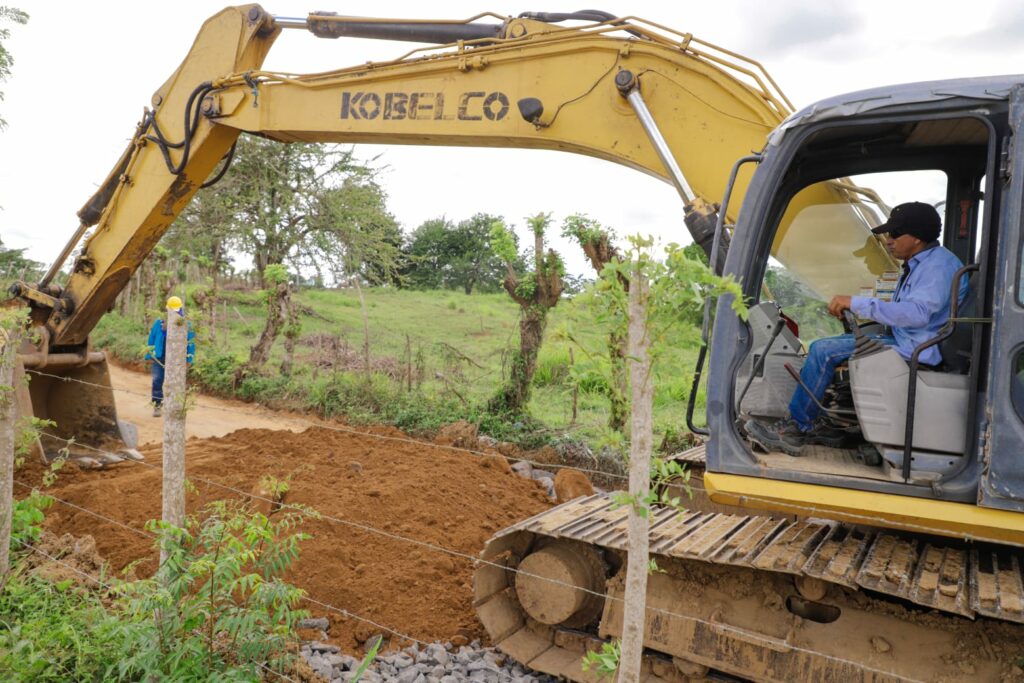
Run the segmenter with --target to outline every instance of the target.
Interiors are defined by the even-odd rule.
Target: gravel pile
[[[412,646],[403,650],[379,655],[359,680],[368,683],[380,683],[394,681],[401,683],[461,683],[466,681],[482,683],[554,683],[555,679],[544,674],[536,673],[493,649],[481,647],[479,641],[474,641],[467,646],[456,647],[449,643],[435,643],[422,647]],[[332,683],[346,683],[353,680],[361,659],[342,654],[337,646],[315,642],[302,646],[301,653],[314,672]]]

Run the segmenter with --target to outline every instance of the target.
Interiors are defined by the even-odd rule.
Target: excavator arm
[[[22,348],[22,364],[35,372],[30,403],[20,411],[56,422],[56,434],[114,448],[131,441],[118,421],[110,389],[86,390],[59,380],[71,376],[97,387],[110,386],[103,354],[89,350],[88,335],[194,194],[225,171],[239,134],[245,132],[284,141],[509,147],[561,150],[613,161],[674,184],[684,202],[684,220],[694,239],[710,253],[718,208],[733,161],[763,147],[767,136],[790,112],[790,104],[757,63],[698,39],[640,19],[587,11],[572,14],[480,15],[464,21],[419,21],[351,18],[321,12],[302,19],[274,18],[256,4],[225,9],[205,22],[183,63],[155,93],[151,104],[107,178],[78,213],[80,226],[40,283],[17,283],[11,291],[29,306],[39,342]],[[262,67],[272,45],[285,29],[305,29],[323,38],[355,37],[407,40],[434,45],[417,48],[394,60],[299,76]],[[850,192],[835,184],[823,184],[802,196],[815,203],[853,202]],[[868,269],[881,273],[891,263],[879,242],[868,239]],[[855,217],[835,230],[851,230],[855,241],[869,238],[863,219]],[[52,280],[81,242],[64,287]],[[744,169],[733,189],[742,197],[752,173]],[[829,269],[822,277],[834,277],[839,269]]]
[[[317,13],[304,20],[276,20],[257,5],[224,9],[204,24],[183,64],[153,96],[153,108],[138,126],[129,145],[102,186],[78,213],[82,225],[63,256],[76,246],[83,231],[92,227],[62,291],[48,285],[64,260],[59,258],[40,286],[21,284],[21,294],[34,302],[37,323],[47,328],[54,348],[84,345],[92,329],[192,196],[230,150],[240,132],[249,132],[284,141],[509,147],[564,150],[616,162],[676,184],[696,219],[705,218],[699,239],[710,244],[711,203],[722,196],[731,161],[763,146],[767,134],[788,114],[788,104],[757,64],[694,39],[633,18],[616,18],[596,13],[513,18],[484,15],[465,22],[421,22],[352,19]],[[262,69],[263,61],[282,29],[302,27],[324,37],[359,36],[447,43],[440,47],[415,50],[398,59],[310,75],[285,74]],[[685,179],[674,178],[625,95],[625,88],[639,89]],[[592,21],[581,27],[567,27],[547,21],[569,18]],[[737,189],[742,192],[749,177],[742,175]]]

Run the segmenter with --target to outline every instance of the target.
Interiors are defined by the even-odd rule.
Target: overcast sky
[[[172,2],[56,2],[52,0],[0,0],[30,13],[27,26],[7,25],[13,34],[6,44],[15,59],[11,80],[1,85],[0,115],[9,125],[0,135],[0,237],[6,247],[27,247],[30,258],[49,263],[77,226],[76,213],[115,162],[154,91],[181,62],[202,22],[226,3],[207,0],[176,0]],[[828,1],[756,0],[670,3],[638,0],[594,7],[616,14],[640,16],[739,52],[763,63],[798,109],[833,94],[902,82],[1024,72],[1024,2],[1009,0],[902,2],[890,0]],[[406,231],[441,214],[458,221],[480,211],[503,215],[524,234],[524,216],[551,211],[557,222],[575,212],[584,212],[623,234],[641,232],[669,241],[688,241],[678,196],[668,184],[611,163],[559,152],[361,145],[356,154],[388,167],[383,177],[390,208]],[[314,72],[394,57],[408,51],[409,45],[360,40],[320,40],[303,31],[286,31],[276,42],[264,66],[277,71]],[[575,4],[498,5],[464,1],[437,3],[378,0],[374,3],[267,0],[263,8],[278,16],[305,16],[310,10],[333,10],[341,14],[411,18],[465,18],[486,10],[514,15],[524,11],[572,11]],[[578,251],[558,242],[572,272],[589,274]]]

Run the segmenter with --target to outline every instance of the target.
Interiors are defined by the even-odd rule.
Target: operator
[[[151,327],[148,338],[145,359],[153,361],[151,365],[152,380],[151,399],[154,417],[160,417],[162,412],[163,392],[163,386],[165,371],[166,333],[166,319],[157,319]],[[167,317],[174,315],[184,316],[184,306],[181,298],[177,296],[172,296],[167,299],[166,305]],[[193,363],[195,350],[193,329],[189,320],[188,325],[186,360],[189,365]]]
[[[871,297],[835,295],[828,305],[829,313],[841,319],[844,311],[850,310],[859,318],[872,320],[890,328],[888,333],[868,336],[894,348],[907,361],[918,345],[934,337],[949,318],[951,285],[956,272],[963,266],[958,257],[938,243],[941,221],[935,207],[921,202],[908,202],[893,208],[887,221],[871,231],[876,234],[886,234],[889,252],[905,263],[891,302]],[[854,354],[855,342],[852,333],[812,341],[800,373],[802,384],[815,393],[813,398],[798,384],[789,405],[790,417],[768,424],[751,419],[744,426],[751,441],[770,451],[781,451],[796,457],[803,446],[814,444],[840,446],[845,433],[820,421],[818,404],[823,398],[837,367]],[[918,359],[925,366],[939,366],[942,360],[939,348],[932,346],[922,352]],[[958,298],[962,302],[967,293],[967,280],[964,276]]]

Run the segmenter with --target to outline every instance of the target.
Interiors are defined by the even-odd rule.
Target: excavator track
[[[649,576],[645,682],[703,680],[717,672],[758,681],[826,680],[887,681],[1024,680],[1024,672],[1017,663],[1024,652],[1024,551],[861,527],[824,519],[734,514],[716,511],[713,502],[695,500],[694,509],[683,513],[665,508],[651,512],[650,551],[660,571]],[[568,502],[498,533],[485,547],[475,578],[475,600],[480,618],[498,648],[534,669],[576,681],[599,680],[579,666],[583,653],[620,634],[628,509],[615,506],[607,493]],[[695,454],[687,453],[695,470],[703,469]]]

